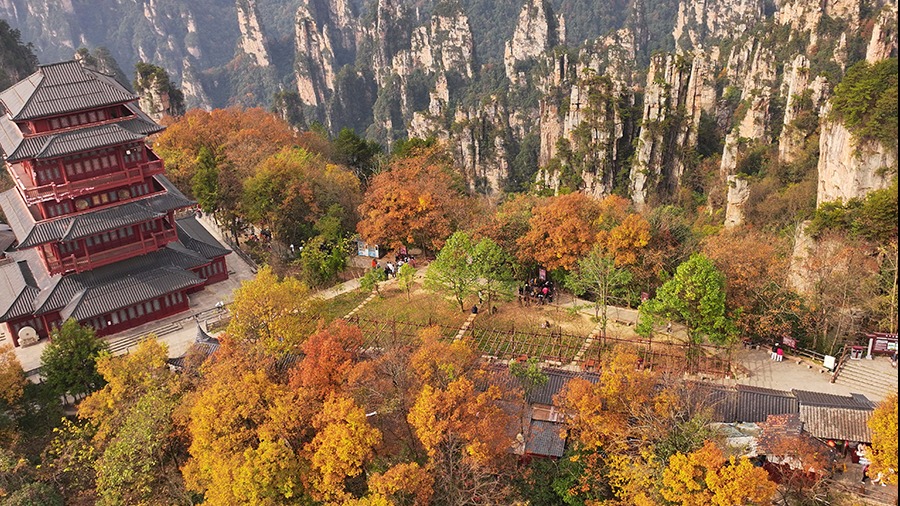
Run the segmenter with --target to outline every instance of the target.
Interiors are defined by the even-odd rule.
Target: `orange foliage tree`
[[[356,229],[366,241],[396,248],[402,246],[415,247],[433,251],[438,250],[462,221],[468,210],[467,198],[462,190],[462,186],[439,150],[433,148],[423,151],[416,151],[411,157],[395,159],[390,165],[390,169],[373,177],[359,210],[361,220]]]
[[[359,328],[348,324],[342,320],[336,320],[327,326],[321,326],[316,333],[312,334],[302,346],[304,358],[294,372],[291,383],[310,390],[315,397],[325,399],[329,394],[338,392],[355,364],[356,358],[363,343],[363,336]]]
[[[154,150],[166,163],[167,173],[179,188],[189,189],[195,172],[201,147],[205,147],[213,153],[224,156],[235,168],[242,178],[250,176],[258,163],[285,147],[297,144],[297,135],[288,124],[275,115],[260,108],[229,108],[209,111],[198,109],[190,110],[182,117],[168,125],[166,130],[155,140]]]
[[[570,270],[580,258],[587,254],[596,242],[599,230],[598,221],[601,209],[597,201],[580,192],[550,198],[542,205],[534,209],[533,214],[529,221],[529,230],[517,240],[518,256],[522,261],[534,261],[551,270],[558,269]]]

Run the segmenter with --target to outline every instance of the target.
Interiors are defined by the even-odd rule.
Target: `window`
[[[128,317],[126,312],[123,308],[123,310],[118,311],[120,319],[122,322],[126,322],[128,319]]]
[[[136,307],[138,316],[143,316],[144,314],[144,308],[142,304],[138,304]]]
[[[88,117],[90,122],[94,122],[97,121],[97,116],[96,112],[92,111],[91,110],[88,114]]]
[[[51,129],[59,129],[60,127],[60,122],[58,118],[51,118],[50,123]]]
[[[160,304],[159,299],[154,299],[152,302],[153,307],[154,311],[159,311],[161,308]]]
[[[133,319],[137,317],[137,315],[135,312],[135,308],[133,307],[129,307],[128,310],[128,314],[130,319]]]
[[[118,315],[115,311],[111,315],[111,321],[113,325],[119,324],[120,323]]]
[[[164,299],[164,303],[165,307],[169,307],[171,304],[169,295],[165,295]]]

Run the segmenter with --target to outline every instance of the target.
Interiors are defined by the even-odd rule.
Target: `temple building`
[[[164,164],[146,144],[146,137],[163,129],[137,107],[138,98],[111,77],[71,61],[41,66],[36,73],[0,93],[0,148],[14,187],[0,194],[0,205],[8,227],[0,223],[0,323],[17,347],[22,329],[30,326],[42,339],[69,317],[94,328],[98,335],[112,334],[189,309],[188,294],[228,277],[224,256],[231,252],[220,245],[192,215],[193,204],[164,175]]]

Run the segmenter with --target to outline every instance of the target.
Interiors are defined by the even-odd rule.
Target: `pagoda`
[[[188,294],[229,276],[224,257],[229,253],[193,218],[192,203],[164,175],[164,164],[146,144],[147,136],[163,129],[137,107],[137,97],[111,77],[70,61],[42,66],[32,75],[0,93],[0,149],[15,187],[0,194],[0,205],[9,227],[0,227],[0,322],[17,347],[21,329],[31,326],[39,337],[45,337],[69,317],[94,328],[99,336],[115,333],[189,309]]]

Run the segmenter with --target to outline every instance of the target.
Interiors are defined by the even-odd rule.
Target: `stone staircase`
[[[863,360],[848,360],[841,370],[835,383],[851,387],[856,392],[864,394],[872,400],[877,401],[885,398],[889,393],[898,391],[898,369],[890,367],[887,359]]]
[[[180,322],[173,322],[155,329],[151,332],[143,333],[125,337],[109,343],[109,350],[114,356],[125,352],[136,345],[141,341],[149,337],[151,334],[156,336],[157,338],[182,329],[183,328]]]

